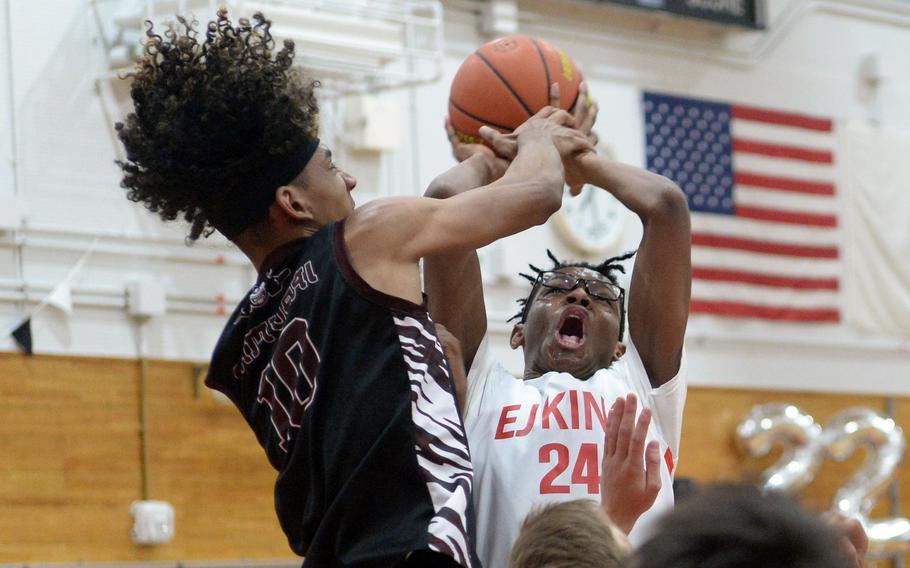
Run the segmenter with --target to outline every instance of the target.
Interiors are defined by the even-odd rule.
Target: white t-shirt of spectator
[[[658,440],[660,445],[662,487],[652,508],[641,516],[629,536],[634,546],[648,538],[656,519],[674,505],[672,480],[677,460],[686,392],[687,363],[684,350],[677,376],[657,389],[651,386],[637,350],[630,339],[625,355],[608,368],[598,370],[588,381],[580,380],[568,373],[550,372],[530,380],[517,379],[493,358],[486,337],[479,347],[468,376],[467,406],[464,418],[474,469],[474,495],[477,520],[477,552],[486,568],[506,568],[512,543],[517,539],[522,522],[531,509],[542,504],[586,498],[600,501],[600,477],[604,448],[606,415],[616,398],[635,392],[641,404],[651,407],[654,414],[646,440]]]

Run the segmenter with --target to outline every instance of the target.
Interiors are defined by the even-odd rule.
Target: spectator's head
[[[694,479],[682,476],[673,478],[673,493],[675,501],[677,505],[697,495],[700,490],[699,484]]]
[[[855,564],[845,557],[837,532],[818,517],[804,509],[791,499],[777,494],[764,495],[752,487],[720,486],[701,491],[697,498],[686,501],[662,519],[652,537],[637,550],[632,565],[641,568],[855,568]]]
[[[551,504],[533,510],[525,519],[518,538],[512,549],[508,568],[617,568],[626,566],[630,553],[627,537],[613,524],[597,502],[584,499]]]

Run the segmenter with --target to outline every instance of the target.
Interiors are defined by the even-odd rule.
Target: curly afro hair
[[[314,93],[317,82],[305,79],[293,66],[294,44],[287,40],[273,57],[275,43],[270,33],[271,22],[260,13],[232,24],[225,10],[219,10],[215,21],[209,22],[202,38],[196,28],[199,23],[178,16],[179,25],[171,25],[159,36],[151,22],[146,21],[146,43],[134,70],[129,74],[134,111],[115,127],[126,150],[126,160],[117,162],[124,174],[121,184],[131,201],[139,202],[168,222],[180,216],[191,225],[188,240],[193,241],[217,229],[230,238],[266,217],[278,185],[263,187],[262,179],[314,142],[318,134],[318,107]]]

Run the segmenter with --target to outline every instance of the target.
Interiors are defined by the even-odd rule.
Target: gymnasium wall
[[[139,363],[134,360],[0,354],[0,512],[0,562],[73,562],[232,559],[275,559],[292,557],[275,515],[271,490],[275,475],[251,432],[233,406],[214,399],[211,391],[196,383],[196,368],[191,364],[155,361],[148,365],[148,406],[149,498],[169,501],[175,508],[176,537],[169,545],[157,547],[138,547],[129,539],[131,502],[143,499],[139,434]]]
[[[235,409],[216,402],[205,388],[195,398],[193,367],[207,359],[228,313],[256,276],[241,254],[216,236],[187,248],[182,225],[168,227],[124,198],[114,160],[119,150],[109,128],[128,92],[96,80],[106,69],[86,0],[0,0],[0,154],[0,214],[17,205],[27,214],[23,229],[0,231],[0,322],[10,330],[60,282],[88,249],[93,254],[72,283],[72,313],[48,307],[33,315],[35,359],[22,358],[6,334],[1,334],[0,399],[0,562],[255,558],[282,558],[289,554],[272,511],[272,473]],[[641,165],[640,117],[632,110],[642,88],[864,121],[874,119],[898,129],[910,130],[910,48],[910,4],[896,0],[768,0],[770,31],[733,33],[674,20],[642,19],[640,14],[577,2],[520,0],[519,31],[552,40],[579,61],[602,108],[598,130],[620,160]],[[864,405],[883,411],[892,399],[896,422],[910,429],[910,349],[906,338],[885,339],[859,334],[830,337],[791,327],[784,335],[714,333],[693,320],[687,339],[691,381],[678,474],[699,479],[733,479],[770,461],[744,461],[731,445],[732,430],[753,404],[774,401],[798,403],[821,423],[847,406]],[[403,142],[397,150],[376,155],[348,151],[328,120],[323,129],[341,163],[359,177],[358,202],[389,194],[419,195],[434,176],[453,164],[442,128],[449,82],[462,59],[490,37],[480,31],[482,1],[444,0],[446,47],[442,75],[437,83],[381,96],[398,104]],[[515,276],[528,262],[543,263],[547,246],[565,257],[574,255],[550,226],[542,226],[482,250],[493,348],[511,371],[521,367],[520,353],[507,349],[508,319],[526,289]],[[133,359],[141,352],[153,358],[150,384],[152,497],[168,500],[177,508],[177,537],[171,545],[143,550],[128,542],[128,503],[141,498],[137,408],[138,365]],[[168,314],[142,323],[126,314],[126,284],[151,277],[162,284],[168,296]],[[843,464],[827,463],[805,499],[822,510],[862,457]],[[864,52],[882,52],[887,77],[875,101],[860,96],[856,73]],[[616,253],[636,246],[641,226],[629,215]],[[898,478],[901,510],[910,511],[907,463]],[[328,117],[341,114],[347,101],[323,101]],[[890,514],[881,503],[875,515]]]
[[[139,351],[164,359],[205,361],[228,313],[256,276],[243,256],[217,235],[187,247],[183,225],[167,226],[123,197],[114,160],[120,150],[110,128],[129,99],[124,83],[111,82],[87,0],[61,4],[50,0],[4,1],[11,9],[0,11],[0,28],[11,29],[0,55],[11,55],[11,69],[0,73],[0,114],[16,128],[0,130],[0,148],[10,159],[0,161],[0,213],[19,206],[25,213],[25,225],[18,231],[0,231],[0,319],[10,330],[59,284],[88,249],[93,254],[70,283],[73,305],[71,314],[47,307],[33,315],[34,348],[41,353],[135,357]],[[673,18],[645,18],[642,13],[575,1],[523,0],[518,3],[518,31],[547,38],[569,52],[582,67],[601,108],[598,132],[620,160],[641,165],[643,158],[639,96],[647,89],[830,116],[840,120],[877,121],[897,129],[910,130],[910,78],[900,71],[910,67],[910,6],[897,0],[769,0],[769,30],[758,32],[715,27]],[[908,336],[880,338],[853,331],[831,335],[814,328],[779,326],[780,332],[708,325],[693,317],[687,337],[694,385],[893,394],[910,394]],[[379,95],[399,108],[398,150],[371,154],[349,150],[338,124],[350,100],[324,99],[323,138],[334,147],[340,163],[359,177],[357,202],[392,194],[419,195],[435,175],[453,165],[442,127],[449,83],[462,59],[490,36],[481,31],[483,1],[445,0],[445,50],[440,79],[433,84]],[[520,355],[506,347],[514,300],[527,292],[517,274],[529,262],[544,263],[546,247],[565,257],[581,257],[547,224],[482,250],[492,333],[497,354],[513,372],[521,367]],[[140,325],[126,314],[126,285],[150,278],[167,292],[168,312]],[[857,70],[865,53],[880,53],[883,82],[872,100],[861,93]],[[627,214],[612,254],[636,247],[641,229],[635,216]],[[0,333],[0,349],[15,350],[11,339]]]
[[[134,546],[127,535],[132,524],[128,505],[142,497],[139,427],[139,363],[124,359],[0,354],[0,511],[0,563],[250,559],[293,559],[273,512],[272,491],[274,474],[235,408],[217,400],[204,386],[197,390],[195,365],[153,360],[148,366],[148,431],[150,498],[169,501],[175,508],[176,536],[170,544],[154,547]],[[739,480],[767,465],[776,455],[762,460],[745,459],[735,448],[732,436],[737,425],[754,404],[775,401],[794,402],[822,422],[847,406],[862,405],[884,411],[885,398],[822,394],[694,388],[689,392],[677,475],[700,480]],[[861,454],[840,465],[828,461],[805,494],[806,503],[819,511],[827,508],[834,492],[860,463]],[[899,474],[901,509],[910,511],[910,464],[904,464]],[[894,400],[895,417],[904,424],[910,422],[910,398]],[[890,516],[887,496],[882,498],[873,516]]]
[[[902,71],[910,66],[910,18],[907,3],[851,1],[767,1],[770,22],[767,33],[721,30],[672,19],[642,19],[639,12],[613,9],[591,3],[527,0],[519,2],[519,31],[548,39],[572,55],[581,67],[601,108],[596,130],[621,161],[642,166],[645,157],[639,100],[642,89],[721,101],[728,101],[861,122],[875,120],[897,129],[910,130],[910,78]],[[760,325],[707,321],[703,318],[691,318],[687,338],[692,383],[701,385],[769,389],[910,394],[910,329],[898,340],[883,340],[865,332],[830,333],[816,326],[778,325],[773,333]],[[514,299],[526,295],[526,283],[515,275],[530,263],[548,265],[544,248],[550,248],[561,257],[583,257],[561,240],[551,223],[503,240],[487,248],[482,256],[488,278],[487,303],[498,355],[513,372],[523,367],[519,353],[508,349],[506,319],[515,312]],[[447,73],[454,73],[463,58],[487,37],[478,32],[478,2],[447,1]],[[446,111],[447,83],[423,88],[418,108],[421,123],[432,128],[437,117]],[[863,98],[858,74],[863,56],[879,53],[885,78],[875,99]],[[429,136],[421,148],[421,181],[428,182],[440,166],[430,157],[445,155],[448,149],[445,138]],[[641,225],[630,212],[624,221],[623,234],[610,253],[615,254],[637,247]]]

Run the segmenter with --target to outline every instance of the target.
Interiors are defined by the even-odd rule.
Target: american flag
[[[829,119],[753,107],[650,93],[643,94],[647,168],[674,180],[687,194],[692,217],[692,239],[693,283],[691,313],[794,322],[837,323],[841,318],[839,295],[840,279],[839,217],[835,183],[833,122]]]

